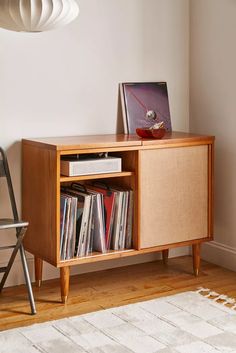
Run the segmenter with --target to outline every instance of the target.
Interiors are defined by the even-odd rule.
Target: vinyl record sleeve
[[[140,83],[120,83],[120,91],[124,128],[124,132],[128,134],[132,134],[136,133],[136,128],[146,128],[150,127],[156,123],[163,121],[166,131],[172,131],[169,103],[167,86],[166,82],[151,82],[147,83],[144,82]]]

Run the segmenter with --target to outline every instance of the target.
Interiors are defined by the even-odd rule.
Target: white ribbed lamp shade
[[[79,15],[79,8],[76,0],[0,0],[0,27],[10,30],[17,31],[34,32],[47,31],[67,24],[74,20]]]

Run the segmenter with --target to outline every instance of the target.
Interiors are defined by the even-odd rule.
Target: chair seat
[[[4,229],[17,228],[23,227],[27,227],[29,223],[27,222],[22,221],[18,220],[20,221],[16,221],[13,219],[0,219],[0,230]]]

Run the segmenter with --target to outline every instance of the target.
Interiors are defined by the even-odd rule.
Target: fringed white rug
[[[188,292],[153,300],[69,318],[6,331],[0,332],[0,353],[86,353],[171,353],[223,353],[227,352],[236,353],[236,311],[218,303],[217,300],[234,307],[234,302],[225,296],[220,298],[218,294],[209,290],[201,289],[196,292]],[[216,299],[211,301],[204,295]]]

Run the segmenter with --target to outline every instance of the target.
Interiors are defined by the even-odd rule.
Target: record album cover
[[[120,89],[122,105],[124,128],[124,132],[128,134],[133,134],[136,132],[136,128],[148,128],[155,124],[163,121],[167,131],[171,131],[171,122],[167,86],[166,82],[142,82],[140,83],[124,83],[120,84]]]

